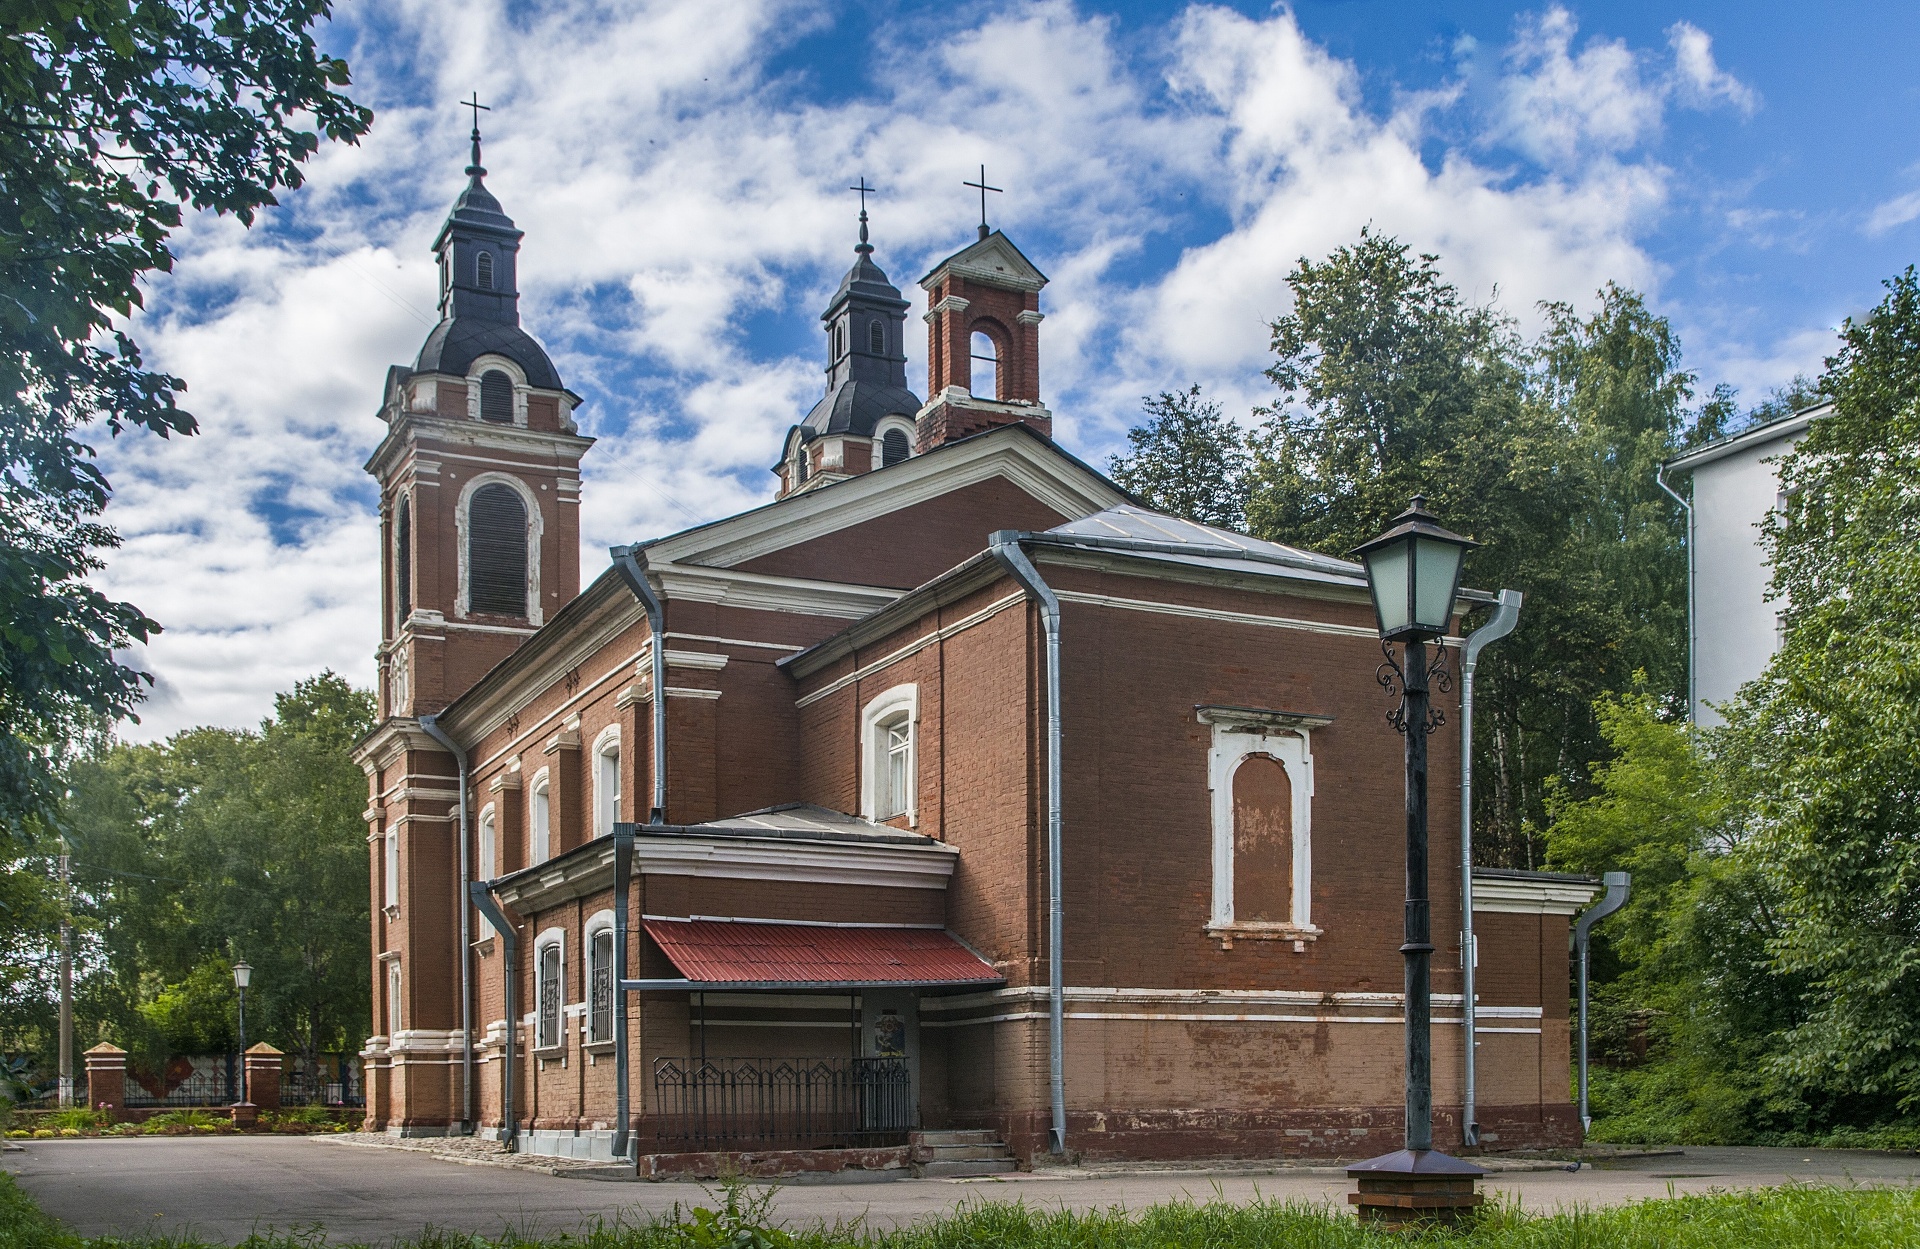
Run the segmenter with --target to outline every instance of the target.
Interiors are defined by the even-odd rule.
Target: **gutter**
[[[1578,959],[1578,1108],[1584,1134],[1590,1127],[1588,1073],[1588,1022],[1590,938],[1594,924],[1620,910],[1628,900],[1631,878],[1629,873],[1615,871],[1602,874],[1606,891],[1602,900],[1584,911],[1576,922],[1573,937]]]
[[[1051,1119],[1050,1152],[1063,1156],[1066,1148],[1066,1116],[1064,1094],[1064,1017],[1062,825],[1062,750],[1060,605],[1020,545],[1030,535],[1004,529],[990,535],[989,550],[994,559],[1039,602],[1046,641],[1048,826],[1049,1064]]]
[[[1660,489],[1680,505],[1686,514],[1687,644],[1688,669],[1687,678],[1687,701],[1689,722],[1696,719],[1696,622],[1695,599],[1695,512],[1692,503],[1674,490],[1665,479],[1665,473],[1670,464],[1662,463],[1656,470],[1656,482]]]
[[[664,608],[661,600],[646,576],[644,551],[632,546],[617,546],[609,549],[615,569],[645,610],[650,632],[653,727],[650,743],[653,775],[653,799],[648,824],[664,825],[666,810],[666,694]]]
[[[516,1038],[519,1025],[517,986],[517,929],[507,918],[493,896],[489,882],[469,882],[468,893],[474,907],[489,919],[503,943],[506,1028],[502,1093],[502,1116],[501,1141],[506,1144],[509,1152],[516,1152],[517,1132],[515,1105]]]
[[[1499,592],[1497,608],[1490,621],[1465,639],[1462,662],[1462,748],[1460,864],[1462,875],[1463,927],[1462,933],[1464,1050],[1463,1142],[1470,1147],[1480,1145],[1480,1134],[1476,1116],[1476,1048],[1475,1023],[1477,952],[1473,924],[1472,778],[1473,774],[1473,709],[1474,679],[1479,653],[1485,646],[1509,635],[1517,624],[1523,596],[1518,590],[1504,589]]]
[[[471,908],[463,905],[460,909],[459,934],[461,998],[463,1135],[472,1135],[475,1128],[474,1087],[473,994],[472,987]],[[468,757],[465,751],[437,725],[438,713],[418,717],[421,729],[455,756],[458,771],[457,828],[461,893],[466,893],[471,885],[471,866],[468,836]]]

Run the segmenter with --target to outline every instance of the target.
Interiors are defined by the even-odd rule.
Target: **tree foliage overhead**
[[[300,186],[302,164],[325,139],[352,141],[367,130],[372,115],[336,90],[348,82],[346,63],[320,53],[309,32],[331,9],[326,0],[21,0],[0,8],[0,829],[50,812],[52,778],[64,753],[89,725],[129,714],[142,693],[142,674],[114,659],[113,650],[148,638],[159,626],[130,604],[114,602],[82,583],[117,539],[99,520],[109,489],[82,434],[88,427],[190,435],[196,424],[176,403],[184,381],[146,368],[125,323],[142,304],[141,281],[172,266],[168,240],[185,209],[234,214],[247,223],[283,189]]]

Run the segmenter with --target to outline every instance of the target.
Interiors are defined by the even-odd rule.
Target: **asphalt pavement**
[[[529,1232],[575,1231],[599,1219],[637,1219],[709,1200],[700,1184],[612,1181],[550,1175],[521,1168],[454,1163],[426,1153],[299,1137],[161,1138],[38,1140],[0,1160],[42,1208],[85,1235],[161,1233],[233,1245],[257,1230],[322,1230],[331,1243],[384,1245],[411,1238],[428,1226],[486,1234],[510,1227]],[[1347,1182],[1339,1175],[1153,1171],[1019,1174],[991,1179],[834,1178],[787,1184],[776,1195],[776,1210],[789,1223],[854,1221],[896,1226],[979,1200],[1023,1201],[1044,1207],[1135,1208],[1172,1200],[1292,1198],[1344,1208]],[[1920,1156],[1862,1151],[1691,1147],[1678,1155],[1615,1161],[1578,1171],[1502,1172],[1488,1177],[1486,1190],[1509,1194],[1531,1210],[1610,1205],[1664,1195],[1807,1182],[1910,1185],[1920,1180]]]

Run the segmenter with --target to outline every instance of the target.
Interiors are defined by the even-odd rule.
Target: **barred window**
[[[869,331],[869,350],[871,354],[880,355],[886,354],[886,336],[885,325],[882,320],[876,319],[870,322]]]
[[[896,428],[886,431],[882,439],[882,467],[890,467],[910,457],[911,448],[906,431]]]
[[[613,953],[613,933],[609,930],[601,930],[593,936],[590,953],[590,1014],[589,1018],[590,1040],[598,1042],[613,1040],[613,1003],[615,971]]]
[[[469,502],[467,544],[470,610],[520,617],[527,615],[527,512],[522,498],[511,486],[495,483],[476,489]]]
[[[561,973],[562,959],[560,946],[556,943],[545,946],[540,952],[538,966],[538,988],[536,1034],[536,1046],[540,1048],[556,1047],[562,1043],[560,1028],[562,997]]]
[[[491,252],[483,250],[476,255],[476,285],[483,290],[492,290],[494,286],[494,258]]]
[[[483,420],[495,423],[507,424],[513,422],[514,392],[513,381],[505,371],[496,369],[483,372],[480,381],[480,414]]]

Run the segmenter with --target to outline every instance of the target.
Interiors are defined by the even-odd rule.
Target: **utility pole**
[[[63,1109],[74,1106],[75,1087],[73,1058],[71,886],[69,849],[64,835],[61,839],[58,866],[61,894],[61,906],[59,936],[59,1045],[58,1102]]]

